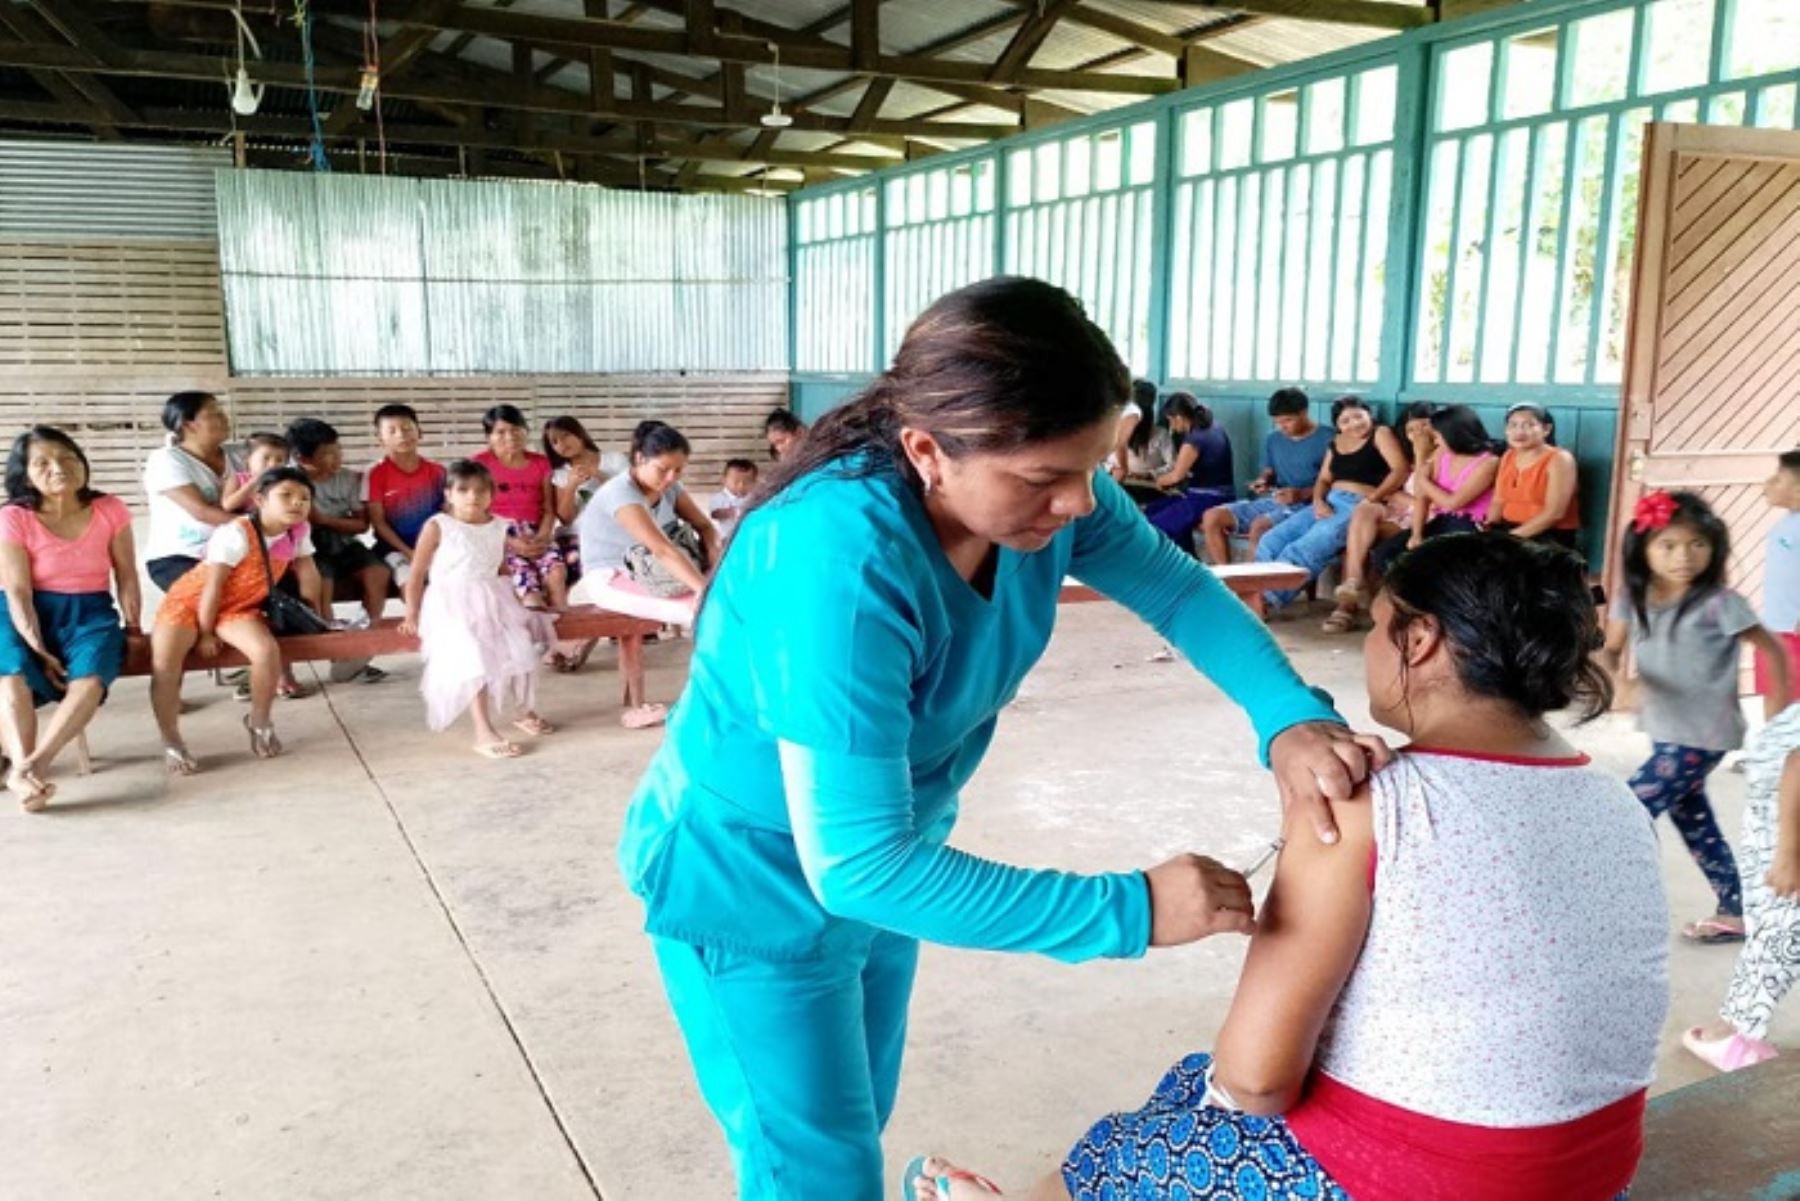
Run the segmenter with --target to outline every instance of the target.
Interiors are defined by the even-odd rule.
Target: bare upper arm
[[[1351,801],[1332,803],[1341,841],[1331,846],[1319,843],[1305,819],[1290,820],[1274,881],[1264,902],[1232,1004],[1216,1045],[1216,1078],[1247,1111],[1270,1114],[1285,1111],[1297,1100],[1313,1060],[1320,1033],[1360,953],[1371,911],[1370,874],[1374,847],[1371,805],[1366,784]]]

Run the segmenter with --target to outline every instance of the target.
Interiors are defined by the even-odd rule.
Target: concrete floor
[[[396,660],[389,684],[341,687],[276,710],[291,755],[270,765],[252,761],[229,693],[190,676],[189,742],[210,770],[190,780],[164,782],[142,681],[124,682],[91,733],[100,771],[86,780],[62,773],[59,801],[42,817],[0,807],[0,1199],[182,1198],[707,1199],[732,1196],[723,1146],[699,1100],[630,899],[611,862],[623,805],[658,736],[619,730],[611,659],[603,651],[580,677],[546,679],[542,709],[566,728],[511,764],[475,760],[462,733],[435,737],[423,728],[413,660]],[[1183,665],[1149,661],[1159,642],[1120,609],[1101,604],[1067,608],[1049,656],[1027,683],[965,803],[959,845],[1021,863],[1090,870],[1141,867],[1188,848],[1244,864],[1278,827],[1273,793],[1252,763],[1248,725]],[[1221,940],[1132,962],[1065,966],[1041,959],[926,949],[915,1000],[905,1084],[887,1143],[891,1164],[929,1148],[962,1157],[1017,1188],[1048,1168],[1096,1115],[1141,1103],[1170,1061],[1209,1042],[1227,1003],[1243,945]],[[1733,963],[1733,950],[1674,946],[1675,997],[1657,1087],[1675,1087],[1708,1073],[1677,1047],[1676,1032],[1712,1012]],[[1351,719],[1364,722],[1357,641],[1327,639],[1309,622],[1275,627],[1305,675],[1335,691]],[[1664,830],[1672,925],[1707,910],[1711,896],[1671,832]],[[1574,735],[1608,769],[1627,775],[1647,745],[1619,718]],[[673,696],[689,645],[652,647],[652,692]],[[1721,772],[1715,796],[1729,831],[1738,827],[1743,777]],[[1800,1047],[1800,1004],[1782,1014],[1775,1041]]]

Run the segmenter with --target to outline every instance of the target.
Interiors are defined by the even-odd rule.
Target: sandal
[[[1681,1041],[1690,1052],[1720,1072],[1730,1072],[1757,1065],[1777,1057],[1779,1053],[1775,1047],[1765,1041],[1748,1037],[1736,1032],[1722,1038],[1706,1039],[1703,1027],[1692,1027],[1683,1033]]]
[[[555,733],[558,727],[532,712],[513,720],[512,725],[523,733],[533,736],[543,736]]]
[[[1329,634],[1339,634],[1353,632],[1359,625],[1359,609],[1341,603],[1327,618],[1322,625],[1322,631]]]
[[[635,730],[651,728],[664,724],[667,719],[667,706],[660,704],[644,704],[627,710],[621,715],[620,723],[624,728]]]
[[[258,758],[269,759],[279,756],[284,750],[273,726],[259,727],[252,725],[250,716],[246,714],[243,724],[250,736],[253,754]]]
[[[164,763],[167,774],[174,776],[190,776],[199,772],[199,764],[184,745],[179,743],[166,743],[163,748]]]
[[[578,671],[585,665],[599,641],[598,639],[589,639],[581,644],[580,648],[575,654],[563,657],[563,663],[556,669],[564,673],[573,673]]]
[[[1366,600],[1366,593],[1360,581],[1346,581],[1336,586],[1332,598],[1341,604],[1354,604],[1359,606]]]
[[[1741,918],[1736,918],[1726,915],[1718,914],[1684,925],[1681,930],[1681,936],[1688,941],[1704,944],[1718,944],[1743,941],[1746,936]]]
[[[921,1178],[930,1178],[935,1185],[939,1201],[949,1201],[951,1187],[956,1181],[971,1183],[993,1196],[1004,1195],[998,1185],[978,1174],[937,1161],[938,1172],[928,1173],[925,1166],[938,1158],[934,1156],[917,1156],[906,1166],[902,1180],[903,1198],[907,1201],[922,1201],[916,1189],[916,1182]]]
[[[22,810],[30,814],[44,811],[55,792],[55,786],[40,779],[31,772],[15,768],[8,776],[5,787],[19,798]]]
[[[489,759],[498,760],[518,758],[524,751],[518,744],[503,739],[497,742],[482,744],[475,744],[474,749],[477,754]]]
[[[276,686],[275,695],[278,699],[289,700],[305,699],[313,695],[313,691],[305,686],[295,682],[283,681]]]

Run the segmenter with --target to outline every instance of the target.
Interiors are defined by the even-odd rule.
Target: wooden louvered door
[[[1657,488],[1690,490],[1704,496],[1732,529],[1731,583],[1759,606],[1766,538],[1776,516],[1761,496],[1777,454],[1800,445],[1800,132],[1653,123],[1646,138],[1642,168],[1639,228],[1619,452],[1615,477],[1609,547],[1616,548],[1639,494]],[[1622,569],[1615,552],[1607,556],[1608,591],[1617,594]]]

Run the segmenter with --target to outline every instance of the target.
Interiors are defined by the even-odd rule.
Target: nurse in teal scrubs
[[[704,1097],[729,1140],[742,1197],[759,1201],[881,1201],[881,1131],[895,1103],[919,940],[990,951],[1036,952],[1069,962],[1127,956],[1252,927],[1252,901],[1241,875],[1191,854],[1140,872],[1085,874],[1014,867],[950,847],[961,794],[992,740],[996,720],[1049,642],[1064,576],[1074,576],[1142,616],[1245,711],[1287,801],[1312,807],[1322,838],[1331,833],[1324,797],[1347,797],[1381,744],[1351,735],[1324,696],[1306,687],[1263,627],[1206,571],[1149,526],[1123,491],[1101,471],[1130,377],[1108,340],[1064,291],[1039,281],[1002,277],[945,295],[913,324],[891,367],[858,399],[826,416],[771,475],[714,575],[699,621],[689,684],[627,815],[619,859],[630,886],[646,903],[646,925]]]

